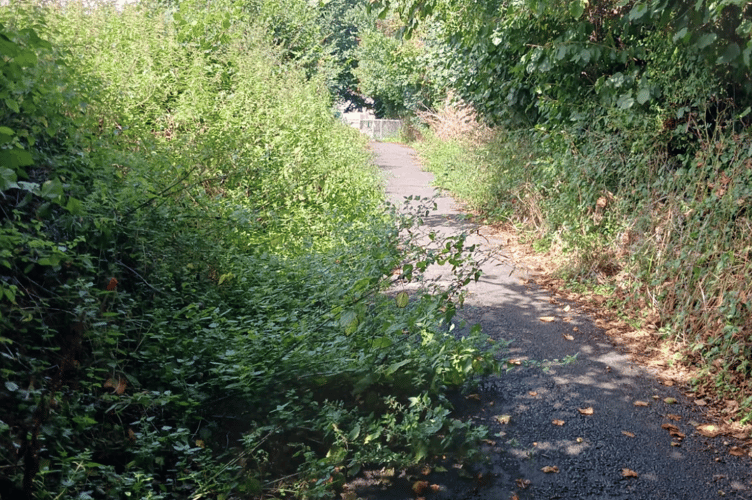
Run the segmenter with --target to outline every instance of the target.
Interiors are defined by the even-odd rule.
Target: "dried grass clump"
[[[450,93],[436,111],[427,110],[416,112],[419,119],[424,123],[429,126],[438,139],[443,141],[454,140],[467,141],[475,145],[487,142],[492,136],[491,128],[481,122],[475,109]]]

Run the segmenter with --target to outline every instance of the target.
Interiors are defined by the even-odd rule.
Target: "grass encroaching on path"
[[[688,135],[676,130],[674,141],[683,140],[684,153],[671,156],[663,141],[667,138],[651,131],[648,113],[618,134],[592,131],[525,129],[514,130],[488,129],[467,119],[469,110],[452,104],[422,118],[432,126],[417,146],[428,169],[436,175],[436,183],[465,201],[469,208],[491,222],[515,225],[537,250],[561,257],[558,273],[572,287],[605,293],[616,314],[653,333],[657,345],[660,338],[673,341],[671,362],[686,364],[695,370],[695,393],[735,401],[727,406],[726,416],[747,423],[752,417],[752,349],[749,340],[752,329],[752,296],[749,289],[749,277],[752,273],[752,222],[748,209],[752,196],[752,138],[729,101],[724,107],[713,101],[692,111],[697,123],[690,123]]]
[[[469,453],[484,431],[452,419],[445,392],[499,369],[481,334],[458,340],[445,332],[472,272],[458,271],[457,288],[441,294],[387,295],[392,281],[416,279],[431,263],[447,261],[473,271],[461,238],[454,238],[432,254],[398,236],[416,221],[384,209],[380,176],[370,162],[365,140],[333,118],[325,83],[283,58],[255,16],[265,3],[185,2],[174,10],[143,6],[85,8],[77,5],[34,7],[21,1],[0,9],[0,398],[0,487],[4,498],[179,498],[326,497],[365,464],[410,465],[444,452]]]

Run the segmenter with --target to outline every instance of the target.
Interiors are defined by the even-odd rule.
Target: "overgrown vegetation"
[[[452,419],[445,392],[498,369],[493,355],[478,332],[456,341],[449,327],[464,284],[479,277],[461,236],[428,250],[398,236],[416,225],[420,215],[399,217],[383,207],[381,185],[361,137],[333,119],[325,78],[267,28],[269,2],[186,1],[169,4],[87,7],[71,2],[43,7],[19,1],[0,9],[0,486],[4,498],[181,498],[324,497],[365,464],[413,465],[441,452],[470,453],[482,430]],[[450,262],[457,271],[452,289],[405,294],[399,284],[416,279],[432,264]]]
[[[484,124],[493,126],[494,138],[480,142],[464,137],[429,139],[423,153],[441,185],[458,193],[476,209],[498,220],[517,224],[535,233],[539,249],[557,248],[573,257],[564,273],[572,281],[610,287],[621,309],[678,342],[678,358],[701,369],[696,381],[698,393],[711,393],[739,402],[736,419],[752,420],[752,373],[749,360],[752,335],[752,297],[749,290],[752,224],[748,210],[752,193],[752,137],[750,133],[752,28],[752,8],[748,2],[616,1],[481,1],[468,10],[455,0],[396,0],[379,3],[402,16],[405,34],[421,37],[431,83],[452,90],[460,103],[473,106]]]

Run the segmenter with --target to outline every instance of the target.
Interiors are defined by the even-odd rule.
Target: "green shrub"
[[[266,35],[228,1],[200,10],[189,2],[167,10],[144,6],[84,8],[75,4],[37,8],[18,4],[0,9],[2,100],[0,104],[0,211],[0,341],[3,345],[0,394],[0,479],[4,492],[41,498],[106,497],[178,498],[256,496],[288,488],[307,496],[330,494],[344,470],[354,473],[362,463],[410,464],[456,445],[464,434],[471,444],[483,432],[450,419],[444,392],[498,367],[478,332],[459,342],[445,328],[461,298],[460,286],[478,277],[461,237],[428,252],[400,239],[396,216],[384,209],[382,188],[362,139],[330,115],[330,97],[321,81],[285,61]],[[457,266],[456,288],[439,294],[389,295],[395,267],[422,269],[441,260]]]

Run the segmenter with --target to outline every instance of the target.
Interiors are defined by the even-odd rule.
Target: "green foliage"
[[[455,0],[395,0],[374,3],[399,14],[409,34],[421,34],[430,78],[474,107],[486,122],[496,126],[495,138],[477,149],[462,141],[446,144],[430,139],[425,146],[426,163],[436,171],[438,183],[463,195],[476,209],[532,230],[543,246],[571,254],[570,278],[595,285],[610,284],[623,307],[628,307],[686,347],[685,358],[705,370],[696,383],[704,389],[735,396],[743,407],[742,417],[748,421],[752,402],[747,343],[751,329],[749,296],[747,290],[749,236],[750,142],[752,12],[748,3],[734,1],[714,2],[660,1],[656,2],[508,1],[490,0],[475,3],[472,10]]]
[[[145,5],[87,8],[80,5],[36,7],[19,3],[0,9],[0,93],[0,214],[0,482],[4,494],[40,498],[143,498],[258,497],[275,490],[310,497],[330,494],[345,473],[354,474],[363,463],[410,464],[450,450],[468,453],[483,431],[452,420],[444,392],[499,368],[479,332],[457,341],[448,326],[462,298],[461,287],[479,276],[460,236],[426,249],[398,237],[415,226],[416,218],[399,219],[384,209],[381,185],[361,137],[331,117],[330,98],[321,77],[307,74],[238,3],[189,1],[164,8]],[[392,295],[395,267],[407,270],[398,280],[417,280],[430,265],[449,262],[457,269],[451,289]]]
[[[422,51],[417,43],[402,42],[377,30],[370,30],[361,34],[359,47],[356,53],[359,63],[353,74],[358,78],[360,92],[374,99],[374,105],[377,116],[392,118],[398,118],[412,112],[432,106],[433,96],[421,59]]]
[[[667,91],[654,80],[658,73],[650,72],[654,49],[669,54],[679,52],[701,71],[717,78],[721,87],[734,87],[741,105],[751,98],[749,86],[751,39],[749,6],[733,1],[710,4],[675,1],[625,3],[621,2],[542,1],[534,0],[519,3],[491,0],[476,3],[473,9],[462,8],[462,3],[454,0],[396,0],[377,3],[398,13],[413,33],[419,20],[424,20],[431,76],[471,104],[491,123],[513,126],[541,124],[548,127],[590,122],[594,103],[606,108],[632,109],[645,107],[659,100]]]
[[[338,99],[351,102],[354,106],[361,107],[365,105],[364,97],[358,91],[358,82],[354,72],[360,63],[357,54],[359,39],[362,33],[372,28],[376,17],[367,10],[367,0],[330,0],[319,4],[317,23],[321,27],[323,43],[327,56],[319,65],[319,70],[325,77],[331,93]]]

